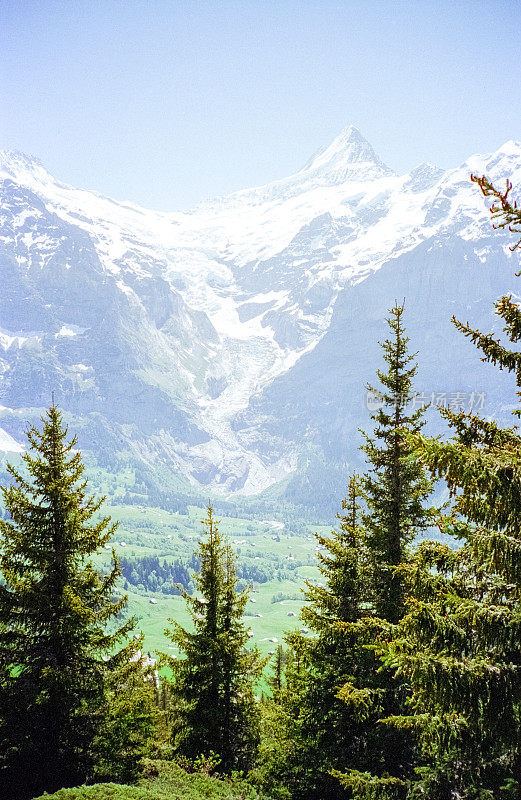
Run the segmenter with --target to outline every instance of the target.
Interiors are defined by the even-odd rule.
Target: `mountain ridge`
[[[438,249],[448,260],[438,279],[449,295],[459,267],[454,258],[470,259],[478,272],[460,287],[456,304],[475,294],[480,282],[500,292],[510,289],[514,270],[506,234],[493,231],[484,199],[469,182],[470,172],[486,173],[495,181],[508,177],[521,185],[521,145],[511,140],[491,154],[473,156],[452,171],[422,163],[403,176],[389,171],[357,129],[350,125],[291,177],[199,205],[187,212],[153,212],[54,181],[42,165],[20,154],[2,157],[2,211],[0,225],[0,391],[0,429],[20,442],[20,412],[41,407],[46,390],[57,389],[73,419],[79,420],[85,446],[97,458],[111,440],[116,453],[111,467],[121,462],[121,454],[195,490],[252,495],[268,491],[281,493],[300,476],[305,485],[305,463],[332,457],[331,480],[337,487],[346,464],[356,462],[356,431],[366,412],[339,397],[338,414],[354,421],[341,433],[342,443],[335,454],[318,429],[331,423],[327,404],[321,417],[308,387],[299,383],[302,370],[310,369],[310,383],[319,395],[329,381],[313,353],[319,352],[341,388],[346,377],[334,360],[342,357],[340,344],[330,345],[341,316],[356,316],[368,339],[370,315],[357,308],[358,296],[375,307],[377,294],[388,307],[401,289],[416,293],[409,303],[421,302],[429,275],[418,285],[411,262],[415,253],[430,262]],[[350,355],[350,386],[373,378],[378,353],[366,341],[361,354]],[[294,410],[285,407],[291,398],[304,421],[307,408],[313,419],[312,430],[299,423],[288,436],[283,429]],[[363,372],[364,348],[372,354]],[[492,268],[499,281],[484,279]],[[483,321],[491,316],[483,304]],[[481,307],[486,297],[471,301]]]

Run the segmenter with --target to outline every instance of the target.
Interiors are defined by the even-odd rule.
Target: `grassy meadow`
[[[283,643],[284,632],[303,625],[298,617],[304,602],[301,590],[306,581],[315,582],[321,580],[316,564],[317,541],[313,532],[330,530],[324,526],[310,526],[306,533],[294,533],[277,520],[255,520],[221,516],[219,528],[229,539],[237,556],[237,565],[260,571],[267,580],[241,579],[240,585],[251,585],[252,589],[246,611],[246,622],[251,630],[250,642],[258,647],[265,656],[274,651],[279,643]],[[119,557],[133,560],[148,556],[157,556],[162,561],[173,562],[179,559],[188,565],[204,530],[201,521],[205,515],[204,509],[189,506],[187,514],[140,506],[106,505],[104,511],[120,522],[111,543]],[[120,587],[129,597],[128,611],[138,619],[137,628],[145,633],[145,648],[154,656],[156,651],[177,653],[163,632],[170,617],[184,626],[191,625],[183,597],[165,594],[161,591],[147,591],[144,586],[137,587],[121,579]],[[108,546],[99,556],[99,567],[107,567],[112,554]]]

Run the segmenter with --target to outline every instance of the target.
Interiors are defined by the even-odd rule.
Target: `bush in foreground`
[[[260,794],[252,787],[240,778],[230,778],[224,779],[210,775],[204,772],[189,773],[176,763],[151,761],[145,766],[145,776],[135,785],[120,785],[112,783],[97,784],[74,788],[62,789],[51,795],[46,794],[34,800],[269,800],[266,796]]]

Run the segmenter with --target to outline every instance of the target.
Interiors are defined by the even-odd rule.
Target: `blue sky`
[[[274,180],[296,171],[317,148],[333,139],[346,124],[356,124],[388,166],[400,172],[428,160],[446,168],[460,164],[470,153],[493,151],[509,138],[521,139],[521,92],[519,76],[521,20],[519,0],[147,0],[2,0],[0,7],[0,149],[17,149],[38,156],[56,177],[69,183],[162,210],[185,208],[205,198]]]

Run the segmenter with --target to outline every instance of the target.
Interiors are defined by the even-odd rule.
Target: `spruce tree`
[[[254,770],[250,772],[250,779],[255,783],[260,785],[276,800],[286,800],[291,797],[304,798],[314,784],[314,771],[310,762],[310,756],[316,764],[316,748],[312,745],[310,750],[308,739],[303,735],[301,712],[303,699],[307,682],[306,643],[303,637],[296,631],[286,636],[289,647],[284,654],[284,672],[275,685],[273,696],[266,699],[261,708],[261,739],[257,761]],[[313,776],[310,783],[309,774]]]
[[[421,427],[422,408],[407,414],[407,405],[413,401],[414,356],[408,354],[408,342],[403,325],[403,306],[394,305],[389,318],[390,336],[382,345],[387,370],[377,372],[383,390],[367,389],[378,397],[382,407],[371,417],[375,423],[374,437],[367,437],[364,448],[371,472],[361,478],[351,477],[347,499],[343,501],[339,530],[327,537],[317,536],[322,549],[318,559],[324,585],[307,585],[306,597],[309,602],[301,616],[314,634],[311,638],[295,632],[286,637],[294,652],[286,671],[286,685],[281,697],[279,718],[293,746],[280,748],[286,759],[285,767],[273,756],[266,784],[271,792],[275,777],[283,779],[295,798],[346,798],[383,797],[389,790],[403,798],[413,759],[411,735],[380,721],[403,710],[408,690],[404,682],[394,680],[392,670],[383,668],[376,652],[382,641],[391,637],[395,625],[404,613],[405,594],[400,570],[409,558],[410,543],[429,523],[432,514],[423,505],[432,489],[422,466],[413,459],[405,437],[405,430],[418,431]]]
[[[227,771],[231,769],[243,769],[252,765],[256,754],[259,742],[259,707],[253,691],[255,681],[259,678],[265,662],[256,648],[247,649],[248,631],[244,622],[244,610],[249,597],[249,591],[236,592],[237,581],[235,564],[237,558],[228,542],[225,547],[225,578],[222,607],[222,623],[221,644],[223,655],[223,693],[221,706],[223,715],[222,745],[220,751],[223,766]]]
[[[322,550],[318,552],[318,568],[326,584],[313,584],[306,582],[305,598],[310,603],[302,610],[302,619],[306,622],[319,634],[324,632],[331,633],[331,624],[355,622],[360,618],[363,604],[368,598],[368,554],[365,529],[361,525],[361,511],[362,489],[360,477],[355,473],[349,480],[347,497],[342,501],[342,513],[337,515],[340,523],[339,530],[333,530],[328,538],[316,533],[316,539]]]
[[[338,695],[344,685],[354,686],[365,682],[375,663],[374,655],[367,647],[375,636],[371,623],[364,625],[362,619],[368,612],[370,569],[365,531],[361,524],[362,487],[360,478],[354,474],[349,481],[347,497],[343,500],[338,529],[332,531],[330,536],[316,535],[319,545],[318,564],[323,584],[307,584],[305,595],[308,602],[300,616],[315,636],[311,639],[296,632],[287,638],[294,648],[301,652],[306,669],[298,704],[300,746],[297,752],[301,760],[298,795],[313,798],[344,798],[345,792],[330,771],[349,764],[365,765],[364,753],[367,749],[366,721]]]
[[[318,564],[322,580],[320,584],[307,582],[305,594],[308,603],[301,612],[302,619],[309,627],[312,636],[295,631],[285,637],[290,646],[282,687],[276,692],[274,707],[267,710],[271,742],[263,743],[259,770],[260,780],[271,795],[280,783],[296,798],[340,800],[346,797],[345,790],[330,772],[346,765],[366,769],[375,762],[371,744],[380,709],[367,686],[372,681],[376,686],[378,662],[370,646],[381,629],[381,624],[369,618],[370,567],[364,529],[361,525],[362,480],[354,474],[349,480],[348,493],[342,504],[338,527],[328,536],[316,534],[319,545]],[[344,701],[348,686],[357,696],[358,704]],[[362,693],[356,686],[364,686]]]
[[[284,651],[283,646],[279,644],[275,653],[275,661],[272,674],[267,681],[272,691],[273,701],[279,702],[284,682],[284,668],[286,659],[286,655]]]
[[[59,412],[54,403],[43,419],[42,431],[33,426],[27,431],[29,450],[22,456],[26,474],[8,465],[12,484],[2,490],[8,518],[0,521],[0,742],[0,796],[4,799],[20,800],[92,779],[101,753],[109,764],[105,735],[119,726],[119,740],[126,753],[123,759],[129,770],[139,756],[140,735],[132,742],[135,733],[122,723],[122,717],[110,712],[108,704],[116,679],[121,692],[129,681],[128,671],[137,672],[141,664],[135,658],[136,642],[126,640],[133,627],[133,619],[118,625],[115,621],[125,608],[126,598],[113,599],[120,572],[114,552],[112,569],[104,576],[93,567],[91,557],[110,540],[115,528],[109,517],[97,518],[102,501],[87,496],[84,468],[74,437],[70,442]]]
[[[247,649],[248,631],[242,619],[249,592],[236,592],[235,556],[219,532],[218,525],[210,505],[204,522],[205,536],[199,544],[200,571],[193,577],[199,596],[190,596],[187,592],[183,592],[193,623],[193,631],[188,631],[172,619],[173,628],[164,631],[184,657],[180,659],[164,656],[174,672],[172,691],[177,713],[173,736],[174,750],[190,758],[214,753],[219,757],[222,770],[243,769],[251,765],[258,742],[258,710],[253,687],[262,670],[263,662],[256,648]]]
[[[416,435],[409,440],[434,477],[445,479],[454,499],[453,511],[441,522],[444,530],[457,536],[463,544],[455,551],[437,543],[423,543],[407,572],[411,595],[408,612],[401,624],[395,641],[384,650],[387,663],[412,683],[415,713],[394,720],[396,725],[418,730],[423,746],[423,762],[419,764],[417,779],[411,783],[410,797],[477,800],[521,797],[521,465],[519,457],[521,437],[516,427],[504,428],[475,414],[446,410],[442,411],[455,435],[448,442]],[[498,339],[454,319],[454,325],[480,349],[483,359],[514,374],[521,398],[521,353],[504,346]],[[508,200],[510,183],[503,194],[484,177],[475,179],[484,195],[496,198],[491,210],[499,228],[521,224],[521,211]],[[502,297],[496,304],[496,313],[503,319],[508,340],[515,345],[521,340],[521,311],[511,297]]]
[[[413,379],[417,370],[415,355],[408,352],[409,339],[405,334],[403,320],[404,305],[395,304],[387,320],[390,330],[390,337],[381,343],[387,371],[377,370],[381,390],[368,385],[366,389],[380,400],[382,406],[370,416],[374,423],[374,432],[372,436],[364,434],[366,441],[362,448],[370,469],[363,482],[367,508],[363,520],[367,533],[367,542],[373,564],[374,609],[377,616],[392,623],[398,622],[404,610],[404,595],[401,576],[396,568],[407,558],[408,548],[414,537],[428,526],[431,513],[423,506],[432,489],[421,464],[413,458],[404,438],[404,431],[418,432],[423,425],[422,416],[425,410],[421,407],[407,414],[407,405],[414,403]]]
[[[363,449],[370,469],[363,479],[364,508],[362,524],[365,533],[368,563],[366,574],[370,582],[365,617],[358,626],[362,646],[371,648],[371,661],[338,692],[355,718],[359,719],[364,758],[346,758],[343,770],[334,770],[341,784],[358,798],[404,797],[414,758],[413,740],[408,731],[394,728],[385,721],[400,714],[408,700],[409,690],[406,682],[395,679],[391,670],[382,667],[377,656],[380,643],[392,637],[394,628],[405,612],[405,589],[403,569],[411,557],[411,544],[415,537],[427,528],[432,519],[432,511],[424,506],[433,489],[423,466],[413,454],[405,433],[419,433],[423,424],[423,408],[408,410],[415,398],[413,380],[417,370],[415,354],[410,354],[403,321],[404,306],[395,304],[387,320],[391,335],[381,343],[386,370],[377,370],[380,387],[367,386],[367,390],[379,400],[380,406],[371,416],[375,426],[372,436],[365,434]]]

